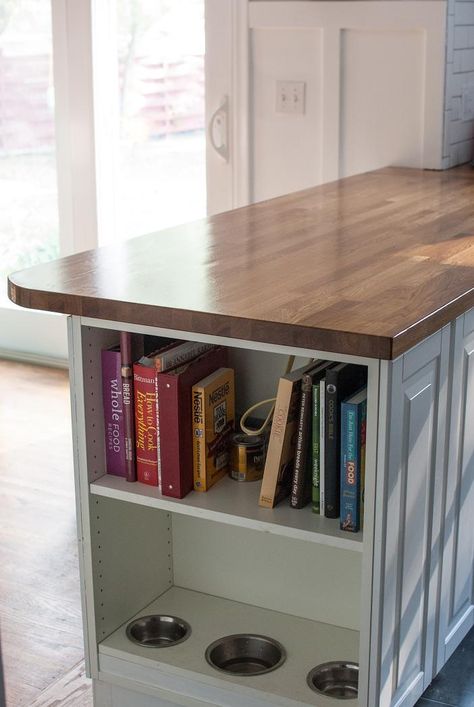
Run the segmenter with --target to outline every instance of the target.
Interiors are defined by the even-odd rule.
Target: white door
[[[0,27],[0,173],[2,208],[4,222],[0,234],[4,284],[8,273],[52,258],[111,243],[192,220],[246,203],[247,113],[237,115],[235,106],[246,109],[246,70],[240,79],[234,63],[242,52],[246,61],[247,0],[102,0],[44,0],[34,3],[11,3],[12,13],[4,27]],[[0,352],[10,351],[56,359],[66,358],[66,328],[63,316],[18,309],[4,297],[0,304]],[[13,135],[10,122],[20,128]],[[244,174],[237,186],[236,172]]]

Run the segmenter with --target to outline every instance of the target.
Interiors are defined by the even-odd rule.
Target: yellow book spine
[[[193,439],[193,461],[194,489],[197,491],[207,491],[206,468],[205,437],[204,400],[204,390],[198,386],[194,386],[192,390]]]

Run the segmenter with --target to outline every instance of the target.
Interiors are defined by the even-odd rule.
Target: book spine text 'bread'
[[[136,481],[135,444],[134,425],[133,394],[133,374],[132,367],[131,334],[128,332],[120,332],[120,339],[121,371],[124,419],[125,441],[125,457],[127,474],[126,475],[127,481],[131,482]]]

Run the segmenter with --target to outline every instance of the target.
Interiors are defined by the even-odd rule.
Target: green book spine
[[[312,512],[320,514],[320,387],[318,383],[312,386]]]

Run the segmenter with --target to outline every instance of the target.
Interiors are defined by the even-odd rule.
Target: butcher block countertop
[[[106,247],[55,260],[9,276],[9,298],[24,307],[116,321],[392,360],[474,305],[474,169],[465,166],[442,172],[397,168],[387,168],[337,181]]]

